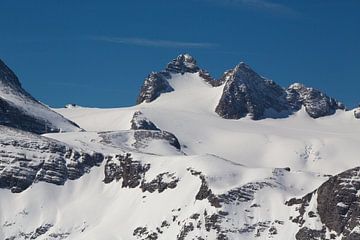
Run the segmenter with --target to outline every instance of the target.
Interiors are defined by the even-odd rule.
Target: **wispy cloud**
[[[296,11],[289,7],[283,4],[268,0],[196,0],[199,1],[204,1],[216,3],[225,5],[238,6],[242,6],[251,8],[259,10],[267,11],[273,13],[291,15],[296,15]]]
[[[91,37],[92,40],[107,42],[120,44],[131,45],[147,47],[171,48],[210,48],[215,47],[218,45],[217,44],[205,42],[185,42],[179,41],[161,40],[157,39],[137,38],[132,38],[116,37],[100,36]]]

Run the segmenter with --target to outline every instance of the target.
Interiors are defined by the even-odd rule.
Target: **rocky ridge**
[[[290,199],[286,204],[290,206],[295,206],[299,215],[293,217],[292,221],[296,223],[301,227],[296,235],[296,240],[321,239],[329,239],[354,240],[360,238],[360,167],[356,167],[334,176],[320,186],[319,188],[300,199]],[[323,225],[319,228],[310,227],[316,221],[320,221]]]
[[[175,74],[199,74],[200,78],[213,87],[223,87],[223,92],[215,110],[217,114],[226,119],[239,119],[247,116],[255,120],[266,118],[281,118],[286,117],[298,111],[303,107],[311,118],[317,118],[332,115],[338,110],[346,110],[345,106],[340,102],[316,89],[307,87],[301,84],[293,84],[286,89],[280,86],[273,81],[263,77],[258,74],[246,64],[242,62],[233,69],[226,71],[220,79],[216,80],[205,70],[199,68],[195,59],[191,56],[187,54],[182,54],[170,62],[164,71],[152,73],[145,80],[136,103],[151,102],[158,98],[163,93],[175,91],[167,81]]]
[[[68,180],[74,180],[79,178],[90,170],[94,166],[99,166],[105,157],[102,154],[93,152],[84,152],[73,148],[63,143],[44,137],[0,125],[1,138],[0,139],[0,188],[6,188],[17,193],[25,190],[34,183],[41,181],[58,185],[62,185]]]
[[[66,119],[59,114],[53,111],[38,101],[22,88],[20,81],[15,74],[4,62],[0,60],[0,125],[12,127],[39,134],[52,132],[67,131],[80,131],[79,127],[74,123]]]

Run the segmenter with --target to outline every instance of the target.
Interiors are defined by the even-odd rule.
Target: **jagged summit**
[[[168,80],[171,79],[173,74],[179,74],[183,75],[186,73],[192,73],[190,74],[198,73],[201,78],[206,82],[213,86],[218,86],[220,82],[213,79],[207,71],[202,69],[197,66],[197,62],[191,55],[187,54],[181,54],[167,64],[165,70],[158,72],[153,72],[145,79],[140,91],[140,93],[135,104],[139,104],[145,102],[151,102],[158,98],[162,93],[170,92],[175,90],[169,84]]]
[[[163,93],[174,92],[174,88],[170,85],[169,81],[176,73],[181,75],[176,78],[188,78],[186,74],[198,74],[199,77],[213,87],[223,86],[223,91],[216,107],[215,112],[222,117],[228,119],[238,119],[248,116],[252,119],[256,120],[266,118],[281,118],[286,117],[298,111],[303,107],[311,118],[318,118],[334,114],[338,110],[345,110],[345,106],[340,102],[333,98],[316,89],[307,87],[300,83],[295,83],[291,85],[286,89],[282,87],[275,82],[260,75],[247,64],[242,61],[233,68],[225,72],[219,80],[212,78],[208,72],[198,67],[195,58],[188,54],[181,54],[170,62],[167,66],[164,71],[156,72],[151,73],[145,80],[136,103],[151,102],[158,98]]]
[[[174,59],[167,65],[166,70],[167,71],[171,73],[178,73],[183,74],[187,72],[190,73],[195,73],[200,71],[200,69],[197,65],[197,63],[196,61],[191,55],[187,54],[181,54],[176,58]]]
[[[22,88],[20,82],[15,74],[4,62],[0,60],[0,125],[3,125],[39,134],[50,132],[69,131],[73,131],[80,130],[78,126],[52,110],[38,101]]]
[[[245,63],[241,62],[233,69],[226,72],[225,73],[223,78],[225,82],[223,93],[215,110],[221,117],[229,119],[238,119],[248,115],[255,120],[265,117],[267,110],[273,110],[277,113],[287,112],[290,110],[286,100],[286,94],[284,89],[271,80],[266,79],[260,76]]]
[[[317,118],[334,114],[338,110],[345,110],[345,105],[333,98],[329,97],[325,94],[317,89],[311,88],[299,83],[291,84],[287,90],[286,90],[289,103],[295,111],[301,110],[300,109],[303,105],[308,114],[313,118]]]

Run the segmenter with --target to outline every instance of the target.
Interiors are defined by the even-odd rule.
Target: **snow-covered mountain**
[[[45,134],[41,136],[8,127],[1,127],[0,146],[0,239],[164,239],[249,239],[299,240],[322,239],[351,240],[360,239],[360,172],[359,168],[360,122],[356,116],[359,110],[346,111],[342,104],[317,90],[296,83],[286,89],[259,75],[243,62],[228,71],[218,80],[212,78],[207,71],[201,69],[190,55],[184,54],[171,61],[163,71],[151,73],[146,79],[137,100],[139,104],[128,108],[99,109],[74,106],[54,110],[86,130]]]
[[[16,76],[11,69],[6,66],[4,62],[0,60],[0,124],[3,125],[13,127],[40,134],[48,132],[71,131],[75,131],[80,130],[78,126],[47,107],[38,101],[22,88],[21,84]]]

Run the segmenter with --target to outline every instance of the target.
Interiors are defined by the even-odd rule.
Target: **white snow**
[[[203,214],[205,209],[209,215],[218,211],[206,200],[196,201],[194,197],[201,186],[200,178],[191,174],[189,169],[201,171],[214,194],[221,194],[252,183],[265,182],[270,184],[255,192],[253,200],[235,205],[224,205],[231,221],[223,224],[230,229],[235,227],[239,229],[262,222],[275,227],[279,233],[272,238],[281,240],[293,239],[299,226],[289,221],[289,217],[294,214],[284,203],[288,199],[302,196],[312,191],[328,179],[324,174],[335,174],[358,165],[358,147],[360,143],[360,122],[354,118],[353,112],[338,111],[334,116],[316,119],[310,118],[303,110],[290,117],[282,119],[267,119],[255,121],[249,119],[233,120],[222,119],[214,111],[222,92],[222,86],[214,88],[201,80],[197,74],[174,75],[170,82],[175,91],[163,94],[152,103],[144,103],[133,107],[105,109],[84,107],[55,109],[58,113],[75,122],[88,132],[75,132],[45,135],[86,150],[91,150],[109,154],[131,152],[134,159],[151,165],[150,170],[145,175],[146,181],[151,181],[160,173],[171,172],[180,180],[176,189],[168,189],[161,193],[142,192],[139,188],[121,188],[121,183],[115,181],[109,184],[104,184],[104,164],[78,180],[66,182],[65,186],[57,186],[39,182],[20,194],[13,194],[6,190],[0,190],[0,239],[24,232],[29,232],[46,223],[54,225],[49,231],[37,239],[50,239],[52,233],[69,233],[66,239],[137,239],[132,235],[135,228],[144,227],[153,232],[166,220],[171,225],[160,229],[164,232],[159,235],[159,239],[175,239],[185,221],[190,221],[190,216],[195,213]],[[139,110],[161,129],[175,134],[182,146],[182,152],[176,151],[166,143],[161,141],[152,141],[145,149],[135,149],[129,123],[134,113]],[[268,230],[261,230],[261,226],[255,226],[253,232],[244,233],[240,236],[229,232],[229,239],[269,239]],[[195,227],[194,231],[189,233],[186,239],[201,235],[206,239],[215,239],[214,231],[208,232]],[[107,131],[112,131],[111,144],[102,142],[101,133]],[[255,237],[257,230],[261,233],[259,237]],[[286,167],[290,167],[290,171],[283,170]],[[284,223],[273,223],[277,220]],[[317,228],[316,222],[311,222]]]

